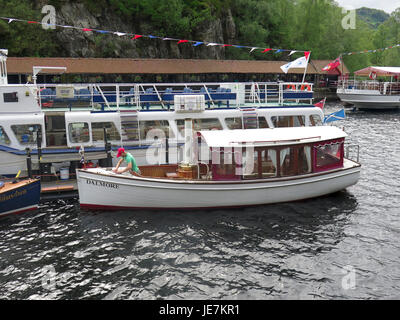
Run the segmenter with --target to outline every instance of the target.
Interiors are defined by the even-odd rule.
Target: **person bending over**
[[[118,173],[120,174],[128,171],[133,175],[139,175],[141,174],[140,170],[137,165],[135,159],[130,152],[126,152],[124,148],[118,148],[117,158],[121,157],[116,166],[113,170],[113,172]],[[118,169],[124,160],[127,164],[127,167],[123,169]]]

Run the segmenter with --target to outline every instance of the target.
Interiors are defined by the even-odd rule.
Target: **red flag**
[[[329,71],[338,67],[341,63],[341,61],[340,56],[332,62],[330,63],[321,70],[323,71]]]
[[[178,44],[182,43],[186,43],[189,41],[187,40],[180,40],[179,39]]]
[[[135,36],[131,39],[134,40],[135,40],[144,36],[135,34]]]
[[[264,53],[272,50],[273,49],[267,48],[261,53]]]
[[[91,29],[87,28],[83,28],[82,31],[94,31]]]
[[[34,21],[29,21],[26,23],[31,24],[38,24],[38,22]]]
[[[309,56],[311,52],[309,51],[305,51],[305,54],[304,52],[306,59],[307,61],[309,58]]]
[[[326,98],[325,98],[319,102],[315,104],[313,105],[317,107],[318,107],[322,110],[323,110],[326,100]]]

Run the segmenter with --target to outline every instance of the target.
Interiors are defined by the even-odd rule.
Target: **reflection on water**
[[[229,210],[201,210],[190,212],[159,212],[151,211],[91,212],[81,211],[76,200],[42,203],[38,212],[0,220],[0,299],[35,299],[39,298],[60,299],[215,299],[338,298],[398,298],[400,273],[398,265],[400,219],[396,210],[400,206],[397,156],[399,152],[397,137],[400,113],[383,113],[348,112],[346,121],[341,124],[350,135],[350,142],[360,145],[360,160],[363,166],[361,179],[358,184],[338,193],[316,199],[280,204]],[[334,112],[340,106],[328,105],[325,113]]]

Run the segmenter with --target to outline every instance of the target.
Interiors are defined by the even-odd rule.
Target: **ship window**
[[[300,127],[305,125],[305,116],[304,116],[298,115],[300,116],[275,116],[271,117],[272,122],[275,128],[282,127]]]
[[[311,126],[320,126],[322,125],[322,121],[320,116],[316,114],[312,114],[314,115],[310,115],[310,122]]]
[[[243,178],[246,179],[257,179],[259,175],[258,174],[258,159],[259,153],[252,148],[249,148],[244,151],[243,152]]]
[[[9,93],[3,93],[3,98],[5,103],[16,102],[18,102],[18,97],[17,92],[13,92]]]
[[[267,177],[276,177],[277,175],[277,160],[276,156],[277,154],[275,150],[270,149],[268,150],[261,150],[260,153],[261,167],[262,173],[262,177],[266,178]]]
[[[280,162],[281,176],[291,176],[296,175],[296,171],[295,164],[296,164],[295,157],[295,152],[296,152],[295,148],[285,148],[280,151]]]
[[[222,126],[218,118],[208,118],[206,119],[194,119],[193,122],[193,130],[196,131],[217,130],[222,130]],[[178,129],[182,136],[184,136],[184,127],[185,129],[184,120],[182,119],[180,120],[176,120],[177,125]]]
[[[37,135],[36,131],[41,131],[41,125],[37,124],[26,124],[24,125],[12,125],[11,128],[20,144],[26,144],[24,145],[36,143]]]
[[[259,124],[259,128],[269,128],[268,122],[267,121],[265,117],[258,117]]]
[[[332,168],[341,165],[343,160],[343,142],[333,142],[322,145],[314,146],[315,154],[315,166],[317,170],[322,170]]]
[[[0,126],[0,144],[5,145],[9,145],[10,143],[10,142],[9,138],[7,134],[4,130],[3,127]]]
[[[174,138],[174,134],[172,130],[171,128],[170,130],[169,122],[166,120],[155,120],[153,121],[140,121],[140,135],[143,140],[161,140],[167,138]]]
[[[69,136],[71,143],[80,143],[89,142],[90,139],[89,134],[89,127],[88,123],[82,122],[78,122],[76,123],[69,123],[68,127],[69,135]]]
[[[121,139],[118,130],[113,122],[92,122],[92,138],[93,142],[104,141],[104,128],[106,129],[107,135],[107,140],[110,141],[120,140]]]
[[[237,162],[239,160],[235,154],[234,150],[230,149],[226,149],[222,148],[223,149],[213,150],[212,155],[212,171],[214,180],[240,180],[240,175],[237,174]]]
[[[242,118],[236,117],[238,118],[225,118],[225,122],[229,130],[230,129],[242,129]]]
[[[303,146],[305,147],[299,147],[298,155],[298,159],[299,159],[298,163],[299,169],[298,167],[299,172],[297,173],[302,174],[311,173],[312,169],[311,160],[311,147],[307,146]]]

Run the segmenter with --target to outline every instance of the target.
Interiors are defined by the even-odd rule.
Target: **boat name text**
[[[15,191],[14,193],[7,195],[0,196],[0,202],[2,202],[7,201],[12,199],[17,198],[26,194],[27,192],[27,190],[23,190],[21,191]]]
[[[94,180],[88,179],[87,182],[87,184],[91,184],[93,185],[100,186],[108,188],[119,189],[119,185],[115,184],[116,183],[111,183],[107,182]]]

